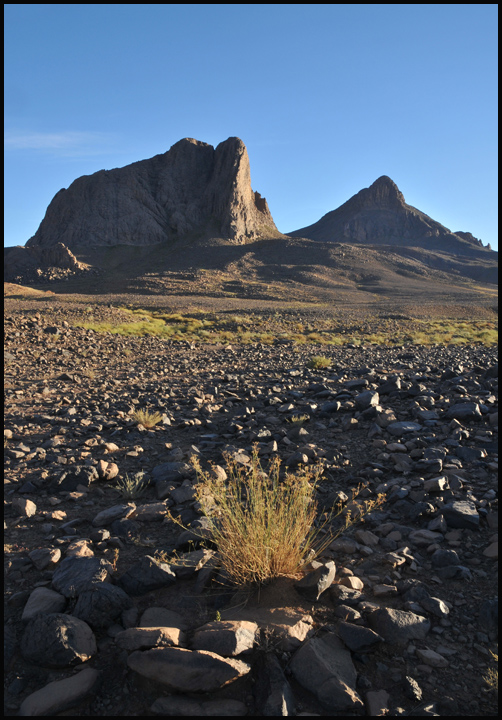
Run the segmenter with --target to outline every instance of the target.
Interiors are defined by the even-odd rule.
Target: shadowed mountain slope
[[[368,188],[363,189],[335,210],[329,212],[314,224],[287,234],[294,237],[301,237],[328,242],[359,243],[375,245],[390,245],[398,247],[420,247],[428,250],[477,257],[488,257],[491,251],[483,247],[480,242],[469,233],[454,233],[421,211],[406,203],[403,195],[393,181],[387,176],[381,176]]]

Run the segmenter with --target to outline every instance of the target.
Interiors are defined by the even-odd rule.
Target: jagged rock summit
[[[482,243],[469,233],[454,233],[416,208],[406,203],[403,195],[397,185],[386,175],[380,177],[368,188],[363,189],[335,210],[329,212],[314,224],[289,233],[289,236],[302,237],[325,242],[360,243],[376,245],[413,246],[435,251],[464,255],[485,255],[491,251],[482,247]]]
[[[245,145],[239,138],[231,137],[216,147],[190,138],[181,139],[166,153],[113,170],[104,170],[76,179],[68,189],[62,189],[55,195],[37,232],[26,244],[26,248],[49,247],[61,242],[72,250],[94,246],[138,245],[143,246],[168,242],[191,236],[202,236],[223,238],[240,245],[261,238],[282,237],[275,225],[265,199],[251,189],[249,157]]]

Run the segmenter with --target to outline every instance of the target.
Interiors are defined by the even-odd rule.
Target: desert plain
[[[422,286],[423,292],[406,293],[406,279],[388,293],[345,283],[345,292],[302,279],[264,284],[249,276],[255,266],[249,256],[224,279],[216,271],[181,273],[176,277],[104,275],[34,286],[5,285],[5,526],[5,714],[104,715],[496,715],[498,401],[496,286],[475,284]],[[281,575],[259,586],[239,587],[223,570],[206,524],[193,461],[224,478],[230,460],[245,473],[255,448],[264,470],[273,457],[280,457],[282,471],[300,475],[312,467],[322,468],[314,496],[319,522],[336,506],[343,509],[324,532],[342,531],[349,507],[355,520],[366,503],[381,497],[382,502],[337,536],[314,561],[295,574]]]

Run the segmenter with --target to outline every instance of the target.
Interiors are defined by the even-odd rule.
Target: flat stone
[[[387,425],[386,429],[393,435],[399,437],[405,434],[417,432],[422,429],[422,425],[409,421],[396,421],[398,422],[393,422]]]
[[[475,504],[467,500],[456,500],[443,506],[439,511],[444,517],[449,528],[458,528],[477,529],[479,526],[479,516]]]
[[[375,584],[372,589],[373,595],[376,597],[388,597],[397,595],[397,587],[393,585],[383,584]]]
[[[426,664],[435,667],[448,667],[449,664],[447,660],[441,655],[432,650],[426,648],[426,649],[417,648],[416,653],[419,659]]]
[[[206,650],[217,653],[222,656],[236,656],[242,653],[250,652],[254,647],[258,629],[257,623],[242,620],[238,621],[231,621],[227,620],[210,622],[199,628],[195,632],[191,644],[191,648],[195,650]]]
[[[460,420],[481,419],[482,415],[479,405],[474,402],[464,402],[462,403],[457,403],[449,407],[446,414],[447,418],[454,418]]]
[[[159,502],[155,503],[149,503],[137,507],[128,517],[131,520],[136,520],[142,522],[159,522],[164,519],[168,510],[167,504],[163,502]]]
[[[190,650],[182,648],[156,648],[145,652],[135,651],[129,657],[127,663],[130,668],[141,675],[168,687],[181,692],[213,692],[243,676],[250,672],[251,667],[242,661],[231,658],[224,658],[214,653],[202,650]]]
[[[418,639],[423,640],[427,635],[430,629],[431,625],[429,620],[412,612],[387,608],[380,608],[368,614],[368,623],[373,630],[384,638],[386,642],[393,644],[403,644],[413,639]]]
[[[184,634],[179,628],[161,627],[152,627],[144,628],[136,627],[134,628],[129,628],[117,634],[114,639],[119,647],[129,651],[150,649],[156,647],[161,647],[178,646],[180,642],[184,642]]]
[[[457,457],[468,462],[473,462],[481,460],[487,457],[487,453],[484,448],[468,447],[459,447],[454,449],[454,453]]]
[[[98,688],[100,681],[100,674],[98,670],[91,668],[84,668],[74,675],[65,679],[51,682],[41,689],[29,695],[22,703],[18,711],[18,716],[54,716],[80,704],[87,696]]]
[[[408,540],[419,546],[426,546],[438,542],[442,542],[444,536],[440,533],[436,532],[426,529],[419,529],[421,530],[412,531],[408,536]]]
[[[96,515],[91,524],[95,527],[105,527],[120,518],[128,518],[135,510],[137,506],[133,503],[122,503],[106,509]]]
[[[24,607],[22,615],[22,620],[27,622],[38,614],[60,613],[65,608],[67,600],[63,595],[48,588],[42,587],[38,587],[32,591]]]

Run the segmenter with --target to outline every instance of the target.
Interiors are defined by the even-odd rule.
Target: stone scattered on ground
[[[42,313],[12,313],[6,317],[5,508],[5,714],[10,715],[294,715],[495,715],[496,699],[485,682],[497,644],[497,508],[498,370],[496,349],[478,346],[294,348],[289,345],[200,346],[146,338],[126,338],[73,328],[63,309],[48,321]],[[256,443],[263,466],[277,454],[293,473],[321,462],[323,471],[317,494],[319,512],[327,513],[339,503],[357,517],[358,503],[384,495],[385,502],[337,538],[298,576],[277,579],[245,598],[226,579],[195,489],[198,481],[191,459],[196,454],[203,468],[226,481],[226,456],[246,469]],[[132,419],[136,409],[160,414],[160,421],[150,429]],[[320,352],[331,359],[329,368],[309,368],[309,359]],[[133,483],[139,493],[128,498],[120,488]]]

